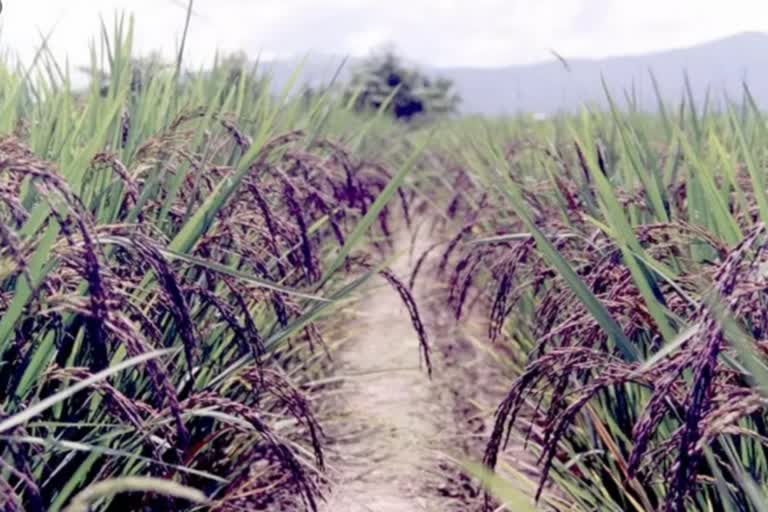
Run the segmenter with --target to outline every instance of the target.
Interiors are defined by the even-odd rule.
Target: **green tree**
[[[355,107],[360,111],[380,109],[391,96],[393,98],[386,109],[396,118],[406,120],[419,116],[438,116],[456,112],[461,100],[453,89],[453,84],[450,80],[443,78],[434,79],[424,74],[417,69],[409,67],[391,49],[382,53],[371,56],[355,71],[345,91],[345,95],[349,101],[354,100]]]

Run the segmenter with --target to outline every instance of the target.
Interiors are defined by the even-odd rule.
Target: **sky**
[[[551,58],[551,49],[568,58],[633,54],[691,45],[745,31],[768,31],[768,1],[762,0],[623,0],[195,0],[188,47],[188,62],[198,66],[210,61],[216,51],[244,51],[267,58],[312,54],[361,56],[385,45],[392,45],[405,57],[425,65],[489,67],[531,63]],[[50,44],[60,59],[66,55],[73,64],[87,63],[89,41],[98,35],[100,15],[110,22],[116,10],[136,15],[136,46],[141,55],[157,49],[167,56],[173,55],[183,30],[186,0],[3,0],[3,10],[0,14],[0,46],[27,58],[34,54],[43,34],[51,33]]]

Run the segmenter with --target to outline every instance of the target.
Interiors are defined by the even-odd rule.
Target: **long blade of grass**
[[[151,360],[175,353],[178,350],[169,349],[152,351],[126,360],[114,366],[101,371],[66,388],[15,414],[0,421],[0,434],[21,425],[50,408],[83,390],[116,374]]]

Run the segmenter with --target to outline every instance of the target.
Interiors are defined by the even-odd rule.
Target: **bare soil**
[[[323,510],[329,512],[400,512],[446,510],[434,501],[433,489],[440,485],[441,477],[435,474],[436,461],[448,447],[441,433],[448,418],[425,368],[420,365],[419,341],[413,329],[408,313],[396,292],[384,284],[376,283],[368,290],[367,298],[359,306],[360,313],[355,325],[349,327],[360,334],[337,356],[339,374],[347,377],[342,388],[342,419],[329,430],[336,439],[335,451],[339,454],[331,463],[336,472],[336,484],[331,490]],[[393,264],[393,271],[407,282],[411,260],[405,252]]]
[[[477,488],[460,470],[461,461],[480,461],[497,396],[484,396],[485,400],[476,400],[478,392],[484,392],[480,382],[496,374],[488,371],[494,365],[467,340],[455,320],[447,313],[440,297],[441,282],[430,275],[425,268],[420,289],[429,291],[416,297],[430,336],[433,353],[434,377],[430,380],[424,367],[420,367],[419,342],[406,310],[397,294],[384,284],[373,284],[359,307],[360,314],[350,327],[353,331],[353,341],[336,354],[337,374],[345,377],[340,392],[341,417],[326,428],[332,443],[330,461],[332,486],[321,512],[438,512],[479,510],[482,502]],[[400,254],[393,265],[393,271],[406,283],[415,259],[432,242],[423,239],[409,252],[410,236],[403,236],[398,247]],[[474,368],[485,368],[481,374]]]

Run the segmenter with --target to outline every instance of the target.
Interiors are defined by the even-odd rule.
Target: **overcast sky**
[[[196,0],[189,49],[192,60],[198,64],[210,59],[216,49],[233,51],[239,49],[269,57],[311,53],[317,54],[362,55],[386,43],[394,43],[401,53],[418,62],[440,66],[492,66],[527,63],[550,58],[550,48],[568,57],[596,57],[644,52],[688,45],[744,31],[768,31],[768,1],[764,0],[495,0]],[[53,29],[51,43],[60,55],[66,53],[74,63],[87,61],[89,39],[97,34],[100,13],[109,21],[116,9],[136,14],[137,28],[136,44],[142,54],[157,48],[172,55],[183,28],[185,0],[2,0],[0,45],[29,57],[40,40],[39,33]]]

